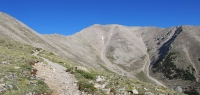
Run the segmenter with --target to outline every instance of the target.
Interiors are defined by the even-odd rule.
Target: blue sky
[[[23,22],[36,31],[42,34],[54,34],[54,33],[66,35],[71,35],[85,28],[94,24],[117,24],[129,26],[152,26],[161,27],[165,28],[180,25],[200,25],[200,0],[0,0],[0,11],[8,14]]]

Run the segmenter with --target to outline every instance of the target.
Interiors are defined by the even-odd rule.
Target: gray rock
[[[173,89],[178,92],[183,92],[182,88],[180,86],[177,86]]]
[[[145,95],[155,95],[151,92],[145,92]]]
[[[5,84],[0,84],[0,93],[4,93],[2,92],[6,91],[6,89]]]
[[[0,82],[3,82],[4,80],[4,78],[0,78]]]
[[[12,90],[14,86],[12,84],[8,84],[7,86],[9,90]]]

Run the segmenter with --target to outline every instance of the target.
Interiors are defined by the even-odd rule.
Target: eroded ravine
[[[165,87],[167,87],[165,85],[156,79],[150,76],[149,71],[150,66],[150,62],[149,55],[147,53],[147,58],[148,58],[146,62],[144,72],[145,72],[147,77],[158,85]]]

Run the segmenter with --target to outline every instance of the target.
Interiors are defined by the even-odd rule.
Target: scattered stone
[[[29,84],[37,84],[35,82],[31,81],[29,81]]]
[[[102,90],[108,94],[110,93],[110,89],[104,89]]]
[[[104,82],[105,81],[105,77],[103,76],[99,76],[101,75],[97,76],[96,82]]]
[[[182,88],[180,86],[177,86],[173,89],[178,92],[183,92]]]
[[[25,95],[34,95],[34,93],[30,92]]]
[[[10,64],[10,62],[4,61],[2,61],[1,64],[8,65]]]
[[[17,78],[17,75],[15,74],[11,74],[10,79],[14,80],[15,79]]]
[[[96,83],[94,85],[95,88],[99,89],[101,86],[100,84]]]
[[[149,92],[145,92],[145,95],[155,95],[153,93]]]
[[[139,92],[135,89],[131,92],[133,92],[133,94],[138,94]]]
[[[4,80],[4,78],[2,78],[1,77],[0,82],[3,82]]]
[[[106,86],[106,84],[103,84],[101,87],[101,89],[104,89]]]
[[[13,89],[13,85],[12,84],[8,84],[7,86],[9,90],[12,90]]]
[[[96,82],[101,82],[102,80],[100,76],[97,76]]]
[[[37,80],[45,81],[45,79],[40,77],[36,77]]]
[[[7,79],[10,80],[14,80],[18,77],[17,76],[16,74],[12,74],[4,76],[6,80]]]
[[[5,84],[0,84],[0,93],[2,93],[6,91],[6,89]]]
[[[35,79],[37,78],[36,75],[31,75],[30,79],[34,80]]]
[[[21,67],[16,66],[13,68],[18,69]]]
[[[24,75],[26,73],[24,72],[26,71],[22,70],[21,69],[20,74]]]

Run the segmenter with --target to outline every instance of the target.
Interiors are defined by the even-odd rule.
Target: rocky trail
[[[79,92],[78,87],[76,81],[77,83],[77,81],[74,76],[74,75],[67,72],[66,73],[66,68],[58,64],[48,60],[48,59],[40,57],[43,59],[45,63],[48,63],[46,64],[45,64],[42,62],[38,63],[35,65],[34,66],[38,71],[37,70],[37,75],[35,76],[40,77],[45,79],[45,82],[53,92],[52,93],[51,95],[79,95]],[[34,55],[35,56],[39,57],[36,55],[40,52],[35,52]]]
[[[166,88],[166,86],[162,83],[156,79],[150,76],[149,71],[150,65],[150,61],[148,53],[147,55],[148,61],[147,59],[144,71],[145,72],[147,77],[158,85],[162,86]]]

